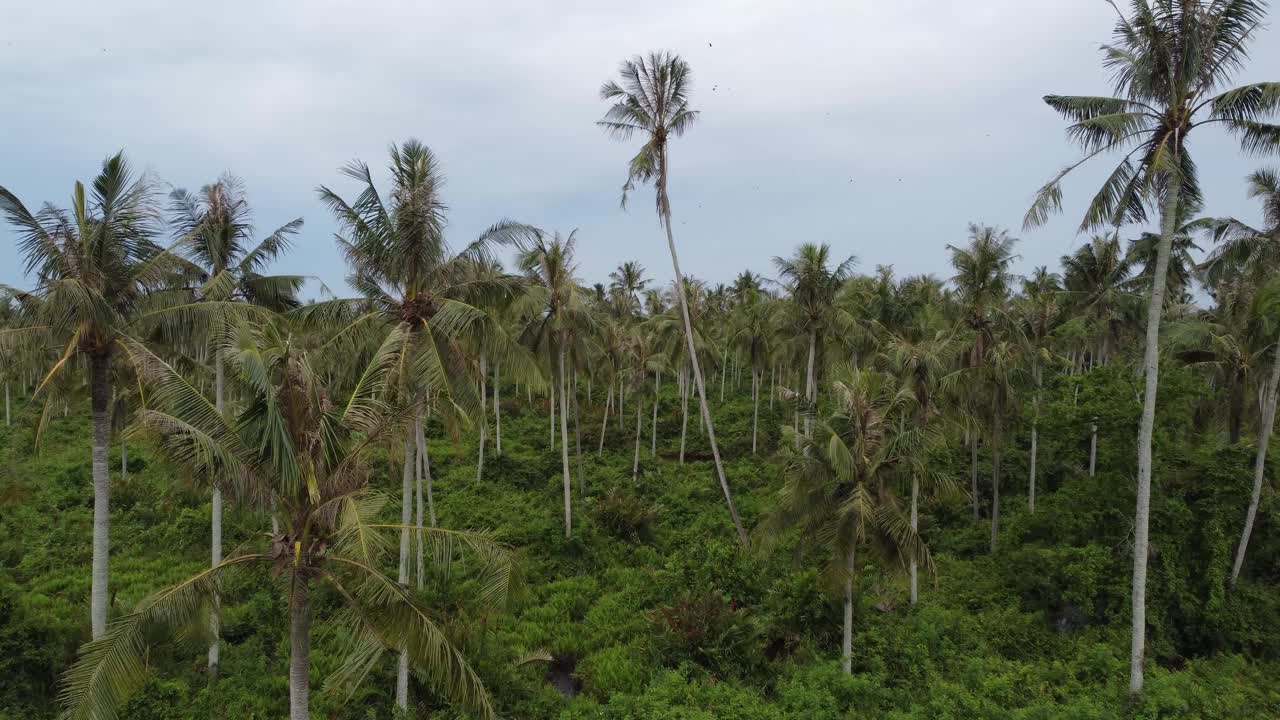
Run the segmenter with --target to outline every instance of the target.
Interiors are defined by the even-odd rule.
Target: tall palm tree
[[[360,184],[360,193],[350,202],[329,187],[319,186],[318,193],[339,224],[338,244],[352,270],[347,280],[360,296],[329,299],[299,307],[294,313],[305,325],[323,328],[331,334],[327,344],[348,351],[330,354],[332,362],[345,362],[355,368],[391,333],[408,333],[395,379],[397,393],[413,401],[421,421],[433,407],[440,407],[444,417],[476,413],[478,402],[465,341],[496,320],[490,312],[520,287],[517,278],[476,278],[473,266],[494,261],[494,248],[516,243],[532,231],[526,225],[504,220],[485,230],[480,237],[454,253],[444,237],[446,210],[441,193],[444,178],[438,161],[427,146],[412,139],[389,149],[391,188],[385,199],[374,183],[368,165],[357,160],[340,169],[340,173]],[[425,479],[429,513],[434,526],[434,502],[425,442],[416,441],[418,423],[405,427],[401,517],[410,518],[408,510]],[[403,710],[408,704],[408,654],[402,652],[397,681],[397,703]],[[401,530],[401,582],[407,584],[411,536],[408,530]],[[418,542],[419,567],[425,550]]]
[[[1040,403],[1044,382],[1044,368],[1048,357],[1051,334],[1061,314],[1061,307],[1058,300],[1062,289],[1058,275],[1048,272],[1047,267],[1039,266],[1023,283],[1023,292],[1014,305],[1019,321],[1019,330],[1030,345],[1030,378],[1034,389],[1030,444],[1028,459],[1028,510],[1035,513],[1037,486],[1036,464],[1038,452]]]
[[[610,289],[618,292],[624,302],[628,317],[638,315],[641,309],[641,293],[650,281],[644,277],[645,269],[638,261],[627,261],[620,264],[615,271],[610,272]]]
[[[196,301],[199,309],[214,308],[209,322],[189,329],[208,332],[205,341],[222,337],[227,316],[225,305],[229,303],[250,303],[279,313],[298,306],[296,295],[305,279],[300,276],[262,274],[268,265],[289,250],[293,238],[303,225],[301,217],[286,223],[259,242],[253,243],[253,217],[241,181],[233,175],[224,174],[216,182],[206,185],[196,194],[177,188],[170,195],[170,223],[178,237],[184,239],[187,257],[201,269],[201,286]],[[223,496],[221,488],[215,484],[212,489],[211,518],[211,566],[217,566],[223,558],[222,537]],[[225,412],[225,381],[224,364],[215,342],[212,351],[214,370],[214,403],[219,412]],[[219,660],[220,613],[215,607],[211,620],[211,641],[208,657],[209,674],[216,677]],[[186,304],[165,312],[166,317],[181,317],[194,307]]]
[[[35,314],[27,319],[28,329],[6,333],[11,341],[29,333],[50,333],[62,347],[59,358],[40,383],[46,388],[79,357],[88,364],[92,413],[93,541],[90,610],[92,637],[101,638],[107,629],[109,594],[110,475],[107,461],[111,431],[112,369],[122,339],[131,332],[130,323],[146,310],[151,293],[168,285],[180,266],[177,257],[160,249],[153,240],[158,231],[155,195],[150,178],[135,176],[121,152],[106,159],[89,189],[76,181],[69,211],[48,204],[33,214],[12,192],[0,186],[0,211],[18,231],[18,248],[25,257],[25,271],[38,279],[32,293],[40,300],[30,305]]]
[[[859,571],[858,552],[870,550],[889,563],[914,561],[932,567],[928,550],[905,517],[892,485],[893,474],[909,444],[898,442],[912,405],[911,391],[901,386],[894,377],[871,370],[853,370],[832,382],[833,410],[829,417],[817,423],[810,435],[799,436],[798,450],[784,444],[784,483],[776,504],[761,525],[768,538],[794,528],[823,548],[832,573],[842,581],[844,600],[844,621],[842,645],[843,670],[851,674],[854,580]],[[797,434],[788,427],[784,433]]]
[[[835,304],[836,295],[850,277],[857,262],[856,257],[850,256],[832,267],[830,247],[826,244],[804,243],[789,258],[775,257],[773,261],[781,282],[788,294],[789,302],[783,311],[791,315],[787,327],[794,327],[799,335],[806,336],[808,348],[807,354],[805,398],[812,405],[816,405],[818,380],[816,366],[822,357],[826,336],[846,330],[853,324],[851,317]],[[806,415],[806,435],[811,429],[812,415]]]
[[[1117,234],[1097,236],[1071,254],[1062,257],[1064,293],[1076,312],[1085,317],[1091,326],[1096,339],[1092,347],[1081,349],[1081,356],[1088,355],[1094,365],[1101,364],[1114,352],[1122,329],[1133,324],[1136,298],[1129,290],[1132,271],[1130,263]]]
[[[1259,169],[1247,178],[1248,195],[1259,200],[1262,205],[1264,226],[1259,230],[1237,219],[1223,218],[1210,221],[1203,225],[1218,245],[1203,265],[1206,283],[1212,286],[1229,277],[1243,275],[1254,285],[1264,285],[1280,267],[1280,176],[1275,169]]]
[[[577,327],[590,324],[591,320],[587,297],[576,276],[576,254],[577,236],[575,231],[566,236],[538,234],[524,246],[517,260],[518,266],[530,282],[523,296],[516,303],[522,314],[531,319],[523,333],[531,345],[546,352],[554,379],[552,391],[557,397],[560,408],[560,424],[565,534],[566,539],[572,538],[572,487],[569,460],[567,416],[569,407],[566,363],[570,343]]]
[[[997,547],[1000,519],[1000,489],[1002,466],[1003,436],[1006,423],[1017,406],[1014,396],[1021,385],[1026,367],[1024,345],[1021,338],[1016,336],[1010,339],[1000,339],[988,348],[986,357],[979,371],[979,380],[991,404],[986,408],[992,457],[992,495],[990,541],[990,548],[993,553]]]
[[[619,140],[628,141],[638,132],[646,141],[629,163],[627,179],[623,186],[622,199],[624,207],[627,195],[639,183],[654,183],[657,215],[665,229],[675,277],[676,296],[680,308],[692,371],[721,489],[741,545],[747,547],[749,540],[738,513],[725,473],[706,396],[705,382],[694,345],[692,324],[685,294],[685,280],[680,268],[672,227],[671,205],[667,189],[669,178],[669,139],[682,136],[693,124],[700,113],[690,107],[689,96],[691,72],[688,64],[676,54],[655,52],[623,61],[620,66],[621,82],[610,81],[601,86],[600,97],[612,104],[598,125]]]
[[[118,706],[144,681],[149,639],[157,634],[181,632],[199,619],[229,574],[257,568],[281,579],[290,622],[289,717],[294,720],[310,719],[310,642],[317,603],[329,597],[344,607],[327,618],[343,626],[347,644],[342,663],[328,681],[337,690],[358,684],[389,650],[406,652],[416,673],[443,695],[489,718],[495,715],[483,683],[437,623],[434,613],[381,571],[392,546],[384,533],[405,527],[375,522],[385,499],[368,488],[367,450],[398,435],[412,418],[413,406],[390,402],[395,367],[411,337],[407,327],[392,330],[351,385],[349,394],[333,394],[332,380],[314,371],[323,360],[300,350],[289,335],[273,326],[242,325],[229,333],[220,349],[248,394],[243,410],[231,417],[224,415],[179,373],[134,340],[124,341],[130,357],[148,384],[150,406],[138,413],[138,430],[157,435],[162,453],[196,473],[226,475],[229,492],[245,503],[272,497],[283,518],[282,528],[261,548],[243,552],[143,600],[133,611],[112,623],[105,634],[87,645],[66,678],[62,694],[67,718],[115,718]],[[511,554],[491,534],[412,527],[433,546],[432,557],[448,563],[459,547],[477,556],[482,599],[494,605],[503,602],[512,568]]]
[[[1201,203],[1201,191],[1188,143],[1190,132],[1203,125],[1220,124],[1238,139],[1244,153],[1261,154],[1280,152],[1280,126],[1265,122],[1280,111],[1280,83],[1266,82],[1222,90],[1248,58],[1248,45],[1265,20],[1266,0],[1133,0],[1130,16],[1119,15],[1112,44],[1103,46],[1104,66],[1112,72],[1116,97],[1045,96],[1045,102],[1071,122],[1068,135],[1083,148],[1084,155],[1041,187],[1023,222],[1026,227],[1038,226],[1062,207],[1061,179],[1092,158],[1115,150],[1124,153],[1085,212],[1081,230],[1146,221],[1151,208],[1159,209],[1160,239],[1148,306],[1143,368],[1146,383],[1138,439],[1138,468],[1135,516],[1130,693],[1142,691],[1146,620],[1145,609],[1153,435],[1159,364],[1159,334],[1169,260],[1181,205]]]
[[[955,359],[959,348],[953,334],[945,329],[943,320],[936,307],[925,307],[904,334],[891,337],[886,344],[884,353],[889,367],[911,392],[913,400],[910,423],[912,430],[927,437],[932,430],[931,424],[941,412],[937,399],[955,381]],[[918,532],[918,505],[922,479],[934,486],[950,486],[950,477],[927,464],[927,454],[921,452],[912,455],[910,522],[912,532]],[[909,560],[910,602],[914,606],[918,600],[918,561],[913,557]]]
[[[1013,250],[1018,241],[1003,230],[989,226],[969,224],[969,244],[964,247],[948,245],[955,274],[952,278],[963,312],[963,321],[971,332],[973,338],[965,360],[966,367],[979,371],[987,357],[987,350],[994,342],[995,329],[1002,316],[1013,278],[1010,267],[1016,256]],[[975,422],[968,437],[971,463],[970,476],[972,508],[975,520],[979,517],[978,460],[978,428]],[[977,404],[978,386],[974,385],[969,397],[970,413],[976,416],[980,411]]]

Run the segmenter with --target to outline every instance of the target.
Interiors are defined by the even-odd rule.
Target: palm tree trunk
[[[480,391],[481,421],[478,458],[476,479],[478,483],[482,478],[487,437],[487,359],[485,353],[482,349],[479,360]]]
[[[911,494],[910,523],[913,535],[918,533],[918,508],[919,480],[918,475],[913,473],[912,477]],[[910,604],[914,606],[918,601],[918,570],[916,558],[913,553],[910,563]]]
[[[750,543],[740,518],[726,477],[715,434],[714,426],[707,401],[704,382],[697,356],[692,327],[684,285],[684,277],[680,270],[676,248],[673,237],[670,209],[662,214],[675,276],[677,293],[681,309],[687,348],[689,353],[703,417],[719,481],[731,519],[736,530],[741,545],[745,547]],[[662,191],[665,197],[665,184]],[[665,169],[665,156],[663,165]]]
[[[722,404],[724,403],[725,389],[725,379],[728,362],[727,354],[722,361],[721,375],[720,402]]]
[[[109,604],[109,544],[110,518],[109,509],[110,487],[108,460],[108,451],[110,439],[111,360],[109,355],[95,355],[90,358],[92,422],[92,447],[91,451],[94,498],[91,587],[91,631],[93,640],[100,638],[106,630]]]
[[[682,466],[684,463],[687,431],[688,413],[688,406],[689,392],[687,374],[684,378],[684,382],[681,393],[682,399],[682,419],[679,462]]]
[[[990,548],[992,553],[996,550],[999,529],[1000,513],[1001,450],[999,427],[998,422],[992,434],[992,484],[993,492],[992,499]]]
[[[656,436],[660,386],[661,370],[655,371],[654,400],[652,415],[651,446],[651,458],[656,456]]]
[[[420,471],[417,492],[417,525],[422,526],[422,511],[421,504],[423,492],[423,481],[425,481],[425,493],[427,508],[427,516],[431,527],[436,527],[438,523],[434,505],[433,478],[430,464],[429,451],[425,435],[425,415],[417,419],[417,450],[420,460]],[[423,552],[421,537],[418,550],[419,558],[419,567],[423,565],[422,556]]]
[[[290,720],[310,720],[309,706],[310,638],[311,610],[307,580],[294,578],[290,609],[290,667],[289,674]],[[401,667],[407,667],[402,659]]]
[[[851,545],[846,558],[846,574],[844,586],[844,601],[842,651],[842,668],[845,674],[851,675],[852,644],[853,606],[853,585],[856,563],[856,542]]]
[[[1152,446],[1159,371],[1159,334],[1171,247],[1177,217],[1179,186],[1176,180],[1168,183],[1161,219],[1161,235],[1158,246],[1156,266],[1153,275],[1150,301],[1148,306],[1143,368],[1146,382],[1138,440],[1138,464],[1134,540],[1134,563],[1132,579],[1132,636],[1131,641],[1130,694],[1136,694],[1142,691],[1145,647],[1145,598],[1148,552],[1152,459]]]
[[[641,399],[637,399],[636,404],[637,405],[636,412],[635,445],[633,463],[633,482],[638,478],[638,471],[640,454],[642,421],[642,412],[643,404],[641,395]]]
[[[579,386],[576,371],[573,386],[573,405],[575,432],[575,442],[577,466],[578,486],[580,498],[585,499],[585,485],[583,465],[581,421],[580,401],[578,395]]]
[[[6,427],[11,426],[11,414],[10,391],[10,384],[7,380],[5,383],[5,409]]]
[[[495,453],[500,456],[502,452],[501,416],[499,400],[500,390],[500,363],[495,363],[494,369],[493,392],[493,404],[495,415]]]
[[[1095,476],[1096,466],[1097,438],[1097,425],[1095,417],[1091,423],[1090,428],[1091,432],[1090,443],[1090,451],[1089,458],[1088,473],[1091,478]]]
[[[806,400],[812,405],[816,395],[815,365],[816,349],[816,331],[811,329],[808,355],[806,385]],[[817,409],[811,407],[805,418],[805,437],[812,437],[812,415]]]
[[[975,520],[980,518],[979,507],[978,468],[978,439],[975,427],[975,431],[969,435],[969,441],[971,465],[971,495],[973,516]]]
[[[598,450],[598,456],[602,454],[610,411],[612,406],[613,394],[613,388],[612,383],[610,383],[605,407],[602,420],[602,426],[599,439]]]
[[[121,475],[122,479],[127,479],[128,473],[128,455],[126,434],[122,431],[120,435],[121,447]]]
[[[620,376],[618,390],[618,420],[620,432],[625,433],[625,386],[622,378]]]
[[[562,457],[565,534],[566,539],[572,538],[571,476],[569,462],[569,451],[567,441],[567,420],[565,410],[567,403],[565,380],[564,340],[562,337],[558,350],[558,367],[560,404],[562,409],[560,415],[561,453]]]
[[[415,439],[410,436],[405,438],[404,451],[404,460],[402,476],[402,502],[401,525],[408,526],[413,522],[413,480],[416,466]],[[409,584],[411,542],[410,529],[403,527],[400,534],[400,546],[398,576],[398,582],[406,588]],[[395,703],[402,710],[407,709],[408,695],[408,676],[407,653],[401,650],[398,664]],[[411,435],[416,432],[415,428],[410,428]]]
[[[215,567],[222,562],[222,537],[223,499],[221,490],[215,482],[212,492],[211,505],[211,567]],[[210,642],[207,655],[207,668],[210,678],[216,678],[220,659],[220,599],[215,591],[210,616]],[[225,373],[222,355],[219,348],[214,348],[215,370],[215,408],[219,415],[225,415]],[[124,457],[122,436],[122,458]]]
[[[1034,413],[1031,429],[1029,465],[1028,508],[1030,512],[1035,513],[1035,506],[1037,485],[1036,476],[1036,464],[1038,449],[1038,425],[1040,398],[1040,391],[1037,390],[1033,401]]]
[[[753,364],[751,373],[752,387],[753,416],[752,437],[752,454],[755,455],[757,451],[758,441],[759,388],[762,383],[762,372],[758,372]]]
[[[550,411],[550,449],[554,452],[556,444],[556,433],[555,429],[556,421],[556,397],[557,391],[555,378],[553,377],[551,385],[549,397]]]
[[[1265,464],[1269,442],[1274,426],[1278,394],[1280,390],[1280,348],[1277,348],[1269,383],[1266,404],[1263,414],[1262,423],[1257,440],[1257,449],[1255,461],[1253,485],[1250,501],[1241,538],[1235,555],[1230,582],[1231,588],[1235,587],[1242,568],[1260,500],[1264,477]]]

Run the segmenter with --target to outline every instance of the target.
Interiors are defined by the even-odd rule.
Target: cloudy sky
[[[1058,118],[1039,100],[1044,93],[1099,94],[1108,90],[1097,47],[1109,38],[1115,15],[1104,0],[864,0],[764,2],[693,0],[625,4],[580,0],[550,2],[226,1],[218,3],[47,1],[11,4],[0,29],[0,182],[32,207],[48,200],[65,206],[74,180],[91,178],[103,157],[123,147],[134,164],[176,187],[196,188],[228,170],[245,179],[262,234],[299,215],[307,222],[299,248],[279,269],[316,276],[340,292],[346,271],[332,241],[334,225],[315,196],[318,183],[355,193],[335,169],[356,157],[381,170],[389,143],[415,137],[433,147],[448,174],[449,238],[459,245],[499,218],[510,217],[551,230],[579,230],[581,276],[599,282],[622,259],[638,259],[656,278],[669,279],[670,265],[647,192],[624,212],[617,197],[634,144],[613,143],[593,125],[605,109],[596,92],[624,57],[654,48],[681,53],[694,68],[699,125],[673,146],[672,195],[678,243],[686,273],[724,283],[745,268],[771,273],[770,259],[806,241],[830,243],[838,255],[857,255],[864,272],[891,263],[899,274],[949,274],[945,244],[964,242],[969,221],[1011,227],[1021,239],[1019,269],[1055,261],[1082,242],[1073,229],[1106,167],[1100,164],[1066,185],[1066,215],[1034,233],[1018,229],[1036,188],[1074,155]],[[1244,197],[1242,179],[1259,161],[1240,156],[1229,140],[1207,128],[1194,143],[1211,213],[1257,220],[1257,208]],[[1256,37],[1253,63],[1238,81],[1273,79],[1280,64],[1280,37],[1271,29]],[[11,232],[0,228],[0,283],[25,284]]]

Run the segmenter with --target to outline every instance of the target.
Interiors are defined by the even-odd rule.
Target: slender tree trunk
[[[774,402],[776,379],[776,365],[771,366],[771,380],[769,396],[769,408],[771,412],[774,407]]]
[[[1169,182],[1161,218],[1161,231],[1148,308],[1144,355],[1145,392],[1138,439],[1138,464],[1134,540],[1134,565],[1132,579],[1132,623],[1130,693],[1136,694],[1142,691],[1145,648],[1145,597],[1148,554],[1149,521],[1152,465],[1152,448],[1159,370],[1159,336],[1168,266],[1179,201],[1177,181]]]
[[[482,349],[479,360],[481,421],[476,481],[482,480],[486,444],[487,440],[487,359],[485,353]]]
[[[688,379],[686,375],[682,395],[682,421],[679,460],[680,465],[684,465],[688,417],[688,404],[689,394]]]
[[[613,388],[612,383],[610,383],[607,396],[606,404],[602,419],[602,424],[598,446],[598,456],[602,454],[604,444],[606,435],[608,421],[613,398]]]
[[[975,427],[975,431],[969,435],[969,442],[971,465],[971,495],[973,516],[975,520],[980,518],[979,506],[978,469],[978,436]]]
[[[1029,512],[1035,513],[1036,493],[1037,489],[1036,466],[1038,447],[1038,427],[1040,396],[1041,391],[1037,390],[1033,403],[1034,409],[1034,415],[1031,430],[1029,466],[1028,506]]]
[[[812,330],[810,332],[807,368],[806,387],[806,398],[810,406],[805,418],[805,437],[812,437],[812,418],[817,409],[813,407],[816,396],[815,361],[816,353],[816,331]]]
[[[1000,491],[1001,469],[1001,444],[998,421],[992,435],[992,485],[993,491],[992,500],[990,548],[992,553],[996,549],[998,537],[1000,516]]]
[[[223,555],[222,542],[223,498],[221,489],[215,481],[212,491],[211,506],[211,568],[221,564]],[[212,679],[217,677],[220,658],[220,598],[215,591],[210,616],[210,644],[208,648],[207,661],[208,674]],[[223,357],[220,348],[214,347],[215,378],[215,409],[219,415],[225,415],[225,373]]]
[[[5,409],[6,427],[11,426],[11,412],[10,389],[10,384],[7,380],[5,383]]]
[[[429,455],[429,448],[426,441],[425,430],[426,415],[418,418],[417,449],[420,457],[421,477],[425,482],[425,492],[427,508],[427,516],[431,527],[439,526],[434,505],[433,480]],[[419,508],[418,513],[418,525],[422,525],[421,499],[422,493],[422,484],[420,481],[418,491]],[[421,559],[422,548],[419,547],[419,554]]]
[[[121,474],[122,480],[128,478],[128,454],[126,433],[121,432],[120,436],[121,446]]]
[[[655,371],[654,400],[652,415],[651,446],[651,458],[656,456],[656,437],[660,387],[661,370]]]
[[[844,586],[844,602],[842,650],[842,668],[845,674],[851,675],[852,646],[853,604],[854,597],[853,592],[853,584],[856,565],[856,541],[848,551],[846,561],[846,574]]]
[[[917,474],[912,474],[911,494],[910,523],[913,534],[918,533],[918,511],[919,479]],[[918,601],[918,571],[917,562],[913,554],[910,563],[910,603],[914,606]]]
[[[415,439],[412,435],[417,430],[411,427],[409,431],[411,435],[406,437],[404,447],[404,460],[402,476],[402,505],[401,522],[402,526],[409,526],[413,521],[413,482],[416,464]],[[411,547],[411,537],[409,527],[402,527],[400,534],[400,546],[398,576],[398,582],[405,587],[409,586]],[[396,685],[395,702],[402,711],[407,709],[408,697],[408,673],[407,654],[405,650],[401,650],[399,656]]]
[[[676,281],[677,294],[681,310],[687,347],[692,365],[695,383],[698,391],[701,410],[719,481],[731,519],[736,530],[741,545],[745,547],[750,543],[738,513],[725,473],[706,396],[705,385],[697,356],[684,284],[684,277],[680,270],[676,248],[673,237],[669,208],[663,215],[664,223]],[[665,169],[665,147],[662,152],[663,157],[662,164]],[[665,198],[665,182],[661,192]]]
[[[758,433],[759,387],[762,381],[762,372],[758,372],[754,364],[751,369],[753,413],[752,440],[752,454],[755,455],[757,451],[758,441]]]
[[[495,415],[495,451],[498,456],[502,455],[501,415],[499,399],[500,393],[500,363],[495,363],[494,370],[493,393],[493,404]]]
[[[557,381],[553,378],[550,390],[549,398],[550,406],[550,448],[554,452],[556,444],[556,433],[555,429],[556,423],[556,407]]]
[[[96,640],[104,634],[107,625],[109,601],[109,543],[110,518],[109,509],[110,487],[108,460],[108,451],[110,439],[111,360],[109,355],[93,355],[90,360],[92,420],[92,469],[94,496],[91,589],[91,637]]]
[[[1259,504],[1263,486],[1265,465],[1269,442],[1274,426],[1278,394],[1280,390],[1280,346],[1275,350],[1276,356],[1273,362],[1261,427],[1258,435],[1252,492],[1240,541],[1235,555],[1230,582],[1231,588],[1235,587],[1242,568]]]
[[[577,466],[578,486],[580,498],[586,500],[583,464],[580,402],[578,395],[578,382],[576,372],[575,373],[574,380],[573,405],[575,432],[575,442]]]
[[[563,476],[563,496],[564,502],[565,536],[567,540],[572,537],[571,479],[567,438],[567,420],[565,411],[567,404],[565,381],[564,339],[562,337],[558,348],[559,384],[560,404],[562,409],[560,422],[561,448]]]
[[[638,479],[638,472],[641,442],[642,420],[642,414],[643,404],[642,395],[636,400],[635,443],[633,465],[633,482]]]
[[[1094,477],[1096,469],[1097,437],[1097,423],[1095,417],[1091,423],[1090,428],[1091,432],[1090,443],[1090,449],[1088,471],[1089,477]]]
[[[620,432],[625,433],[625,424],[624,420],[625,416],[625,384],[620,376],[618,386],[618,424]]]
[[[725,391],[725,379],[728,362],[728,358],[726,354],[722,362],[721,375],[720,402],[722,404],[724,403]]]
[[[310,675],[310,635],[311,611],[308,584],[306,580],[295,579],[293,583],[293,591],[289,610],[290,614],[290,668],[289,672],[290,720],[310,720],[309,705]]]

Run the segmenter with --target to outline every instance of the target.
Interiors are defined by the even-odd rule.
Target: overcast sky
[[[596,93],[624,57],[657,48],[680,52],[694,68],[693,105],[703,113],[691,133],[673,143],[671,188],[676,235],[686,273],[724,283],[746,268],[772,275],[771,258],[807,241],[830,243],[837,255],[857,255],[863,272],[891,263],[899,274],[950,274],[945,244],[964,242],[969,221],[1010,227],[1021,238],[1019,270],[1056,261],[1083,241],[1074,231],[1089,196],[1109,167],[1101,163],[1066,185],[1066,215],[1035,232],[1020,232],[1021,217],[1038,187],[1075,154],[1060,119],[1039,99],[1045,94],[1100,94],[1109,91],[1097,46],[1109,39],[1115,15],[1104,0],[840,0],[835,2],[698,0],[626,4],[585,0],[519,3],[325,0],[200,3],[44,0],[8,3],[0,32],[0,182],[33,207],[47,200],[66,206],[75,179],[91,179],[103,157],[123,148],[133,163],[176,187],[197,188],[229,170],[245,179],[260,234],[301,215],[306,223],[299,247],[276,270],[314,275],[341,292],[346,271],[333,243],[334,224],[315,196],[318,183],[355,194],[335,169],[355,157],[383,172],[388,144],[416,136],[436,151],[448,176],[449,238],[456,247],[504,216],[551,230],[580,232],[580,273],[586,282],[601,281],[620,260],[637,259],[658,279],[670,279],[670,263],[647,189],[624,211],[617,205],[626,162],[638,145],[613,142],[593,125],[606,108]],[[1207,127],[1193,141],[1211,214],[1258,219],[1258,208],[1244,196],[1243,177],[1259,164]],[[1276,79],[1280,66],[1280,37],[1268,29],[1255,39],[1253,61],[1238,82]],[[25,286],[11,231],[0,228],[0,282]]]

